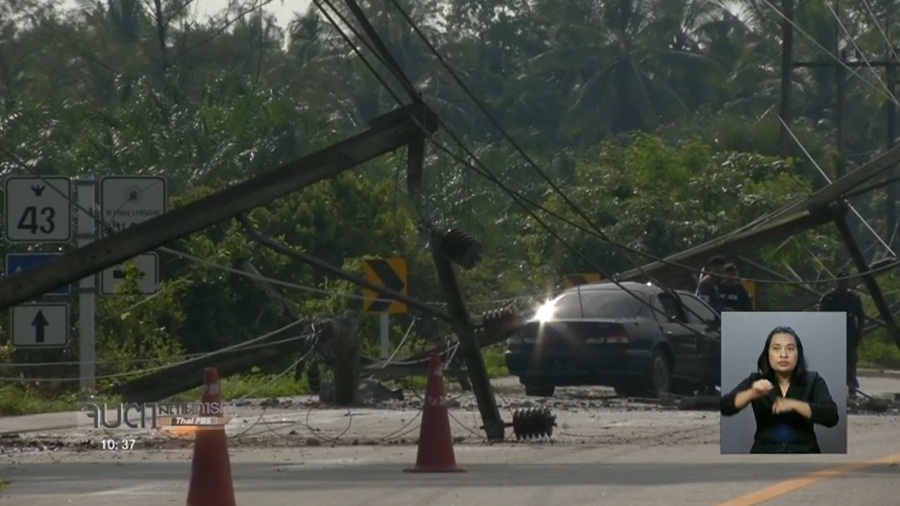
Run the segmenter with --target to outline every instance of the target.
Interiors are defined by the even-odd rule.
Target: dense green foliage
[[[722,235],[820,187],[826,180],[797,145],[789,157],[778,152],[779,15],[764,2],[736,1],[744,9],[739,17],[712,1],[486,0],[398,0],[459,76],[543,172],[539,173],[493,126],[412,30],[391,1],[366,0],[360,4],[425,99],[490,172],[480,174],[444,128],[429,143],[423,201],[413,202],[406,190],[406,150],[391,153],[252,212],[249,217],[259,230],[318,258],[359,274],[364,257],[403,256],[409,260],[410,294],[439,305],[442,297],[418,222],[423,218],[440,226],[459,226],[485,242],[486,260],[461,276],[474,312],[485,311],[512,297],[542,294],[559,286],[559,275],[570,272],[619,272]],[[232,0],[228,17],[197,19],[190,0],[81,0],[75,12],[43,0],[18,0],[0,5],[0,171],[4,174],[165,175],[174,208],[346,138],[397,104],[314,6],[283,27],[246,1]],[[290,322],[250,278],[233,273],[248,261],[266,276],[289,284],[276,287],[297,314],[310,315],[361,308],[361,288],[256,245],[237,222],[223,223],[170,246],[203,262],[160,252],[163,287],[157,296],[125,295],[99,298],[98,347],[101,360],[117,362],[103,373],[124,373],[235,344]],[[799,69],[795,71],[793,131],[830,179],[839,174],[833,142],[833,70]],[[783,275],[814,279],[848,258],[831,226],[750,253],[746,257]],[[860,165],[884,145],[885,94],[870,74],[847,80],[846,160]],[[862,6],[843,1],[842,14],[858,45],[876,54],[883,53],[882,32]],[[824,47],[833,46],[833,17],[817,2],[801,4],[797,23]],[[764,308],[800,308],[796,286],[762,283],[759,295]],[[0,346],[1,362],[77,360],[77,341],[64,351],[23,352]],[[880,234],[886,233],[883,193],[876,191],[852,202]],[[0,366],[0,376],[76,377],[77,367],[23,369]],[[900,360],[881,331],[863,357],[870,362]],[[538,221],[501,189],[497,182],[581,227],[537,211]],[[829,55],[798,33],[797,59],[823,59]],[[395,343],[403,336],[415,316],[393,317]],[[377,319],[365,320],[368,350],[377,350]],[[423,319],[414,328],[429,338],[448,331]],[[875,260],[882,250],[860,225],[860,239]],[[892,302],[900,286],[895,274],[880,277]],[[744,276],[773,279],[773,273],[743,263]],[[3,314],[0,345],[8,343],[8,314]],[[61,391],[75,384],[49,381],[46,387]],[[25,250],[25,245],[3,244],[2,253]],[[878,13],[889,2],[871,2]],[[582,217],[561,195],[584,211]],[[260,364],[278,371],[284,364]]]

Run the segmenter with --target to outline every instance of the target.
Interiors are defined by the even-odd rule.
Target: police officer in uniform
[[[850,288],[849,271],[841,270],[837,275],[835,288],[822,296],[818,307],[819,311],[828,311],[845,312],[847,316],[846,324],[847,340],[847,382],[850,396],[856,396],[859,387],[857,372],[858,353],[863,334],[865,315],[861,298],[856,292]]]
[[[722,309],[722,303],[720,294],[721,278],[726,262],[723,256],[717,255],[710,258],[708,264],[706,272],[701,278],[697,290],[695,294],[712,307],[717,313],[721,313]]]
[[[720,298],[724,309],[728,309],[734,311],[754,311],[752,299],[748,291],[742,282],[738,268],[732,263],[725,264],[723,276],[724,281],[719,287]]]

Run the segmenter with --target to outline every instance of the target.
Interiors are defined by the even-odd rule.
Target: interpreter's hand
[[[751,388],[754,394],[758,397],[762,397],[769,394],[774,388],[774,386],[769,380],[761,379],[756,381],[752,384]]]
[[[774,415],[775,414],[788,413],[786,412],[794,411],[797,403],[798,402],[792,399],[778,397],[774,402],[772,411]]]

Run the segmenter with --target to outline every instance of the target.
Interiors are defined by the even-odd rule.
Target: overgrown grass
[[[494,346],[483,350],[484,359],[488,374],[490,378],[500,378],[509,376],[509,373],[505,363],[504,352],[506,347],[500,346]]]
[[[883,331],[866,337],[860,347],[860,353],[859,366],[865,368],[875,368],[900,369],[900,349],[895,342],[891,339]]]
[[[29,414],[44,413],[64,411],[74,411],[80,409],[83,399],[75,395],[70,395],[49,399],[41,395],[35,389],[17,385],[8,385],[0,389],[0,416],[15,416]]]
[[[221,379],[221,389],[224,400],[232,400],[251,397],[256,398],[282,397],[311,394],[305,374],[301,379],[295,379],[292,373],[279,376],[275,374],[263,374],[255,367],[250,373],[240,374]],[[169,400],[176,401],[195,401],[200,399],[201,393],[201,386],[174,396]]]

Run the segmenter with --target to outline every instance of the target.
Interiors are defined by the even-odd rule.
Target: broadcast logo
[[[228,404],[217,402],[207,402],[203,403],[134,403],[120,404],[110,407],[106,404],[86,403],[81,409],[91,421],[93,429],[151,429],[177,432],[183,429],[198,430],[224,429],[226,425],[233,417]]]

